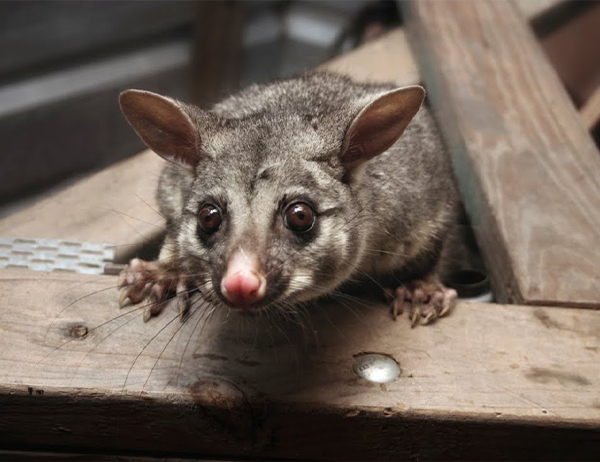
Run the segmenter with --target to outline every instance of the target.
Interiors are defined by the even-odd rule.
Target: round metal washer
[[[358,376],[377,383],[385,383],[390,382],[398,378],[401,372],[399,365],[395,360],[388,356],[382,354],[372,353],[367,354],[363,354],[355,357],[354,370]]]

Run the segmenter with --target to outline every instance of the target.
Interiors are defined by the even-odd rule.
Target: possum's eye
[[[209,233],[213,233],[219,230],[222,222],[221,212],[217,207],[211,204],[207,204],[202,207],[199,213],[198,217],[199,225],[205,232]]]
[[[315,220],[315,214],[312,208],[307,203],[301,202],[295,202],[287,206],[283,213],[284,224],[287,228],[297,233],[303,233],[309,231],[314,226]]]

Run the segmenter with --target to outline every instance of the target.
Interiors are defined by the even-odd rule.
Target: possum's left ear
[[[193,171],[199,160],[198,148],[200,144],[200,138],[197,129],[185,109],[183,104],[170,98],[151,92],[139,90],[128,90],[121,93],[119,100],[121,109],[127,120],[147,146],[166,160],[182,167],[187,170]]]
[[[365,106],[353,120],[346,133],[340,154],[340,159],[347,168],[351,169],[373,158],[389,149],[400,137],[419,109],[425,97],[425,89],[420,86],[408,86],[389,91]]]

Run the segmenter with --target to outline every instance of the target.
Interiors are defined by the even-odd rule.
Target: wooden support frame
[[[445,1],[401,3],[407,22],[409,37],[422,71],[422,75],[452,156],[459,185],[490,274],[493,287],[499,302],[600,308],[600,161],[600,155],[564,89],[516,7],[509,2]]]
[[[145,324],[135,307],[117,309],[116,277],[32,272],[8,268],[0,273],[0,449],[39,448],[87,452],[319,459],[567,459],[593,459],[600,451],[600,318],[596,311],[553,307],[460,303],[451,315],[426,328],[411,329],[404,317],[393,323],[385,306],[375,302],[324,306],[314,312],[304,331],[291,325],[281,328],[214,320],[199,333],[191,322],[181,325],[171,310]],[[119,245],[152,235],[163,223],[154,210],[152,192],[162,161],[147,152],[80,183],[51,199],[0,222],[0,234],[77,239],[111,241]],[[357,377],[352,369],[356,355],[374,351],[392,356],[403,369],[399,381],[379,386]],[[80,219],[53,227],[40,220],[76,206],[80,198],[87,197]],[[400,49],[389,42],[382,46],[379,65]],[[363,72],[360,59],[345,69],[350,74]]]
[[[118,310],[115,278],[5,270],[0,273],[2,308],[0,312],[0,447],[41,446],[112,452],[122,451],[312,459],[495,458],[586,458],[600,451],[600,360],[600,319],[594,311],[461,303],[452,315],[429,327],[412,330],[404,317],[394,324],[385,306],[371,301],[367,307],[334,305],[315,311],[306,329],[318,328],[318,337],[286,324],[284,333],[268,325],[210,322],[203,331],[192,333],[197,316],[182,326],[172,310],[144,325],[135,307]],[[352,369],[355,356],[365,352],[380,352],[397,359],[403,371],[400,379],[384,386],[358,379]]]

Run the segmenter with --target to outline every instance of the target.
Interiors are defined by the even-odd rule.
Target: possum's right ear
[[[183,105],[175,100],[151,92],[139,90],[127,90],[120,94],[119,101],[122,112],[130,124],[148,147],[166,160],[181,166],[188,170],[194,170],[199,160],[198,149],[200,142],[196,127],[184,109]]]
[[[386,92],[365,106],[354,119],[347,130],[340,154],[340,159],[347,168],[352,169],[381,154],[391,147],[400,137],[418,111],[425,98],[425,91],[423,87],[417,85],[400,88]]]

